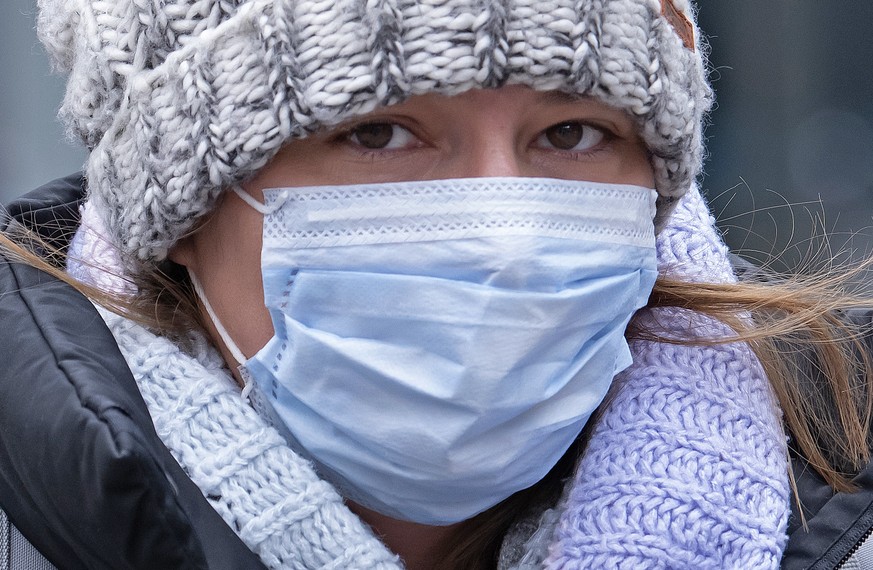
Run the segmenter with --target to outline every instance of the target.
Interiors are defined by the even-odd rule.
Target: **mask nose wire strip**
[[[238,185],[236,185],[231,188],[237,195],[241,199],[258,212],[264,215],[272,214],[284,201],[284,199],[271,206],[268,206],[259,202],[242,188]]]

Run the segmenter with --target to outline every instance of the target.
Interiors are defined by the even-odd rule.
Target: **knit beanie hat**
[[[265,166],[285,142],[424,92],[453,95],[472,89],[514,84],[591,96],[632,115],[652,158],[661,217],[688,188],[702,166],[702,120],[712,101],[691,0],[39,0],[39,33],[56,66],[70,74],[61,114],[68,126],[91,149],[86,168],[89,192],[116,246],[128,261],[160,261],[177,239],[189,231],[225,189],[248,178]]]

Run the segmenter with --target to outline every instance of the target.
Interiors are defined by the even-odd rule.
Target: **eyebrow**
[[[559,91],[548,91],[543,94],[542,102],[549,104],[561,104],[576,103],[588,99],[587,96]]]

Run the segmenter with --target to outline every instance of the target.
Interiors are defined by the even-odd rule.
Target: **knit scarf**
[[[631,343],[635,363],[615,379],[613,392],[559,504],[531,520],[522,521],[509,533],[501,555],[500,570],[616,568],[653,569],[777,569],[785,546],[789,502],[786,441],[779,412],[762,368],[746,345],[738,343],[707,347],[664,344],[638,340]],[[161,439],[225,521],[269,568],[396,569],[401,563],[344,504],[339,494],[316,474],[311,464],[296,454],[276,430],[244,400],[218,353],[203,336],[192,333],[193,351],[186,353],[173,343],[124,318],[101,310],[138,384]],[[661,273],[693,282],[721,282],[734,280],[725,249],[702,197],[692,188],[657,239]],[[80,279],[112,286],[95,266],[119,267],[111,251],[102,251],[99,221],[85,208],[82,227],[72,245],[68,270]],[[637,315],[643,326],[679,336],[691,332],[706,337],[730,334],[722,325],[687,311],[664,309]]]

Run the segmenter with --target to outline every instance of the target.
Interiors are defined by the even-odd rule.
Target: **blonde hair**
[[[646,308],[678,307],[720,320],[734,332],[732,336],[717,338],[696,337],[692,332],[675,338],[640,327],[639,320],[632,321],[626,336],[670,343],[707,345],[738,342],[748,343],[762,364],[781,407],[794,452],[803,457],[835,491],[853,491],[852,476],[870,460],[870,426],[873,413],[873,364],[865,339],[872,327],[850,321],[844,311],[857,308],[873,308],[873,298],[853,292],[848,285],[873,264],[873,259],[860,267],[808,277],[785,277],[759,272],[739,283],[691,283],[662,277],[657,281]],[[190,326],[203,328],[198,306],[185,270],[169,262],[142,268],[134,284],[140,293],[133,296],[106,291],[71,278],[63,269],[64,252],[52,249],[29,234],[13,239],[0,233],[0,250],[8,259],[38,268],[65,282],[99,304],[182,343]],[[541,482],[466,522],[437,568],[479,568],[494,565],[502,538],[517,515],[536,505],[554,501],[585,447],[587,428],[573,447]],[[48,257],[35,254],[25,245],[36,241]]]

